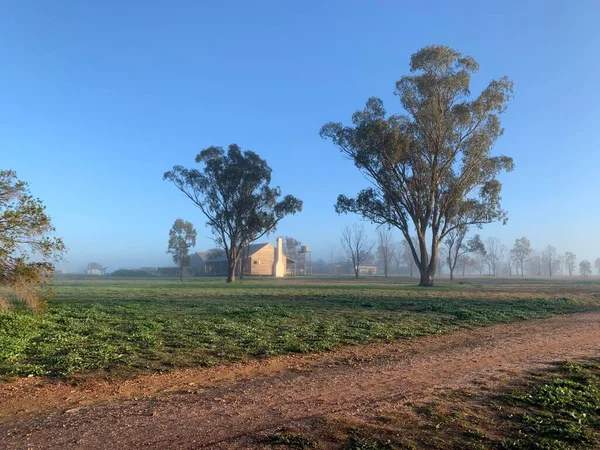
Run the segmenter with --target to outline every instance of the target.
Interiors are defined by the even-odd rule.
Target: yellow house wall
[[[272,274],[275,255],[275,248],[272,244],[268,244],[261,249],[255,253],[250,257],[251,269],[251,275],[271,276]],[[254,263],[259,262],[261,263]]]

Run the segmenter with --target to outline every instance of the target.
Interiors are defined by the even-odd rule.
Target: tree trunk
[[[180,277],[180,281],[183,281],[183,266],[180,266],[179,271]]]
[[[434,279],[435,271],[432,272],[429,267],[425,267],[427,268],[420,268],[420,281],[419,286],[424,287],[433,287],[434,285]]]
[[[453,275],[454,271],[454,267],[453,269],[450,265],[449,269],[450,273],[450,280],[453,280],[454,279]]]
[[[235,282],[236,275],[237,257],[234,257],[236,256],[230,254],[228,260],[228,270],[227,283],[231,283]]]
[[[227,283],[231,283],[235,282],[235,264],[233,268],[230,266],[228,269]]]

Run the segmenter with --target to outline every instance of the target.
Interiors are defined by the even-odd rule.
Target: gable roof
[[[273,245],[267,242],[267,243],[252,244],[248,246],[248,252],[247,256],[251,256],[268,245]],[[204,262],[214,262],[227,261],[227,255],[223,254],[216,258],[207,259],[203,257]],[[240,257],[246,257],[246,248],[244,248],[241,253]],[[196,254],[204,253],[204,255],[208,256],[207,252],[197,252]]]
[[[196,256],[200,257],[203,261],[206,261],[208,257],[208,252],[196,252],[190,256]]]

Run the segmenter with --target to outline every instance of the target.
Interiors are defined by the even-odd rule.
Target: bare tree
[[[463,244],[468,228],[469,227],[460,227],[448,233],[444,241],[446,253],[446,262],[449,268],[450,275],[450,279],[454,280],[454,273],[457,263],[460,258],[468,253],[475,252],[485,253],[485,248],[478,234]]]
[[[383,269],[385,278],[388,277],[389,267],[391,263],[393,255],[393,250],[392,245],[393,245],[391,228],[383,226],[378,228],[377,233],[378,244],[377,249],[377,256],[380,263]]]
[[[477,253],[474,255],[473,264],[473,268],[482,276],[483,272],[486,262],[486,257],[484,253]]]
[[[485,259],[487,263],[490,275],[496,276],[498,269],[500,263],[504,257],[504,255],[506,248],[498,238],[492,237],[488,237],[485,246],[486,250]]]
[[[564,264],[565,260],[564,255],[561,254],[557,256],[555,261],[556,263],[556,272],[558,272],[562,277],[564,270]]]
[[[514,253],[512,249],[510,251],[509,249],[507,260],[507,266],[509,274],[509,276],[512,276],[513,272],[513,268],[515,268],[515,262]]]
[[[283,251],[286,256],[297,262],[298,260],[299,249],[301,242],[292,237],[286,236],[283,239]],[[296,264],[294,264],[294,272],[296,269]]]
[[[360,273],[360,267],[371,255],[374,245],[373,243],[369,241],[365,230],[364,225],[355,224],[351,227],[347,226],[342,230],[341,245],[349,260],[353,266],[356,278],[358,278]]]
[[[395,242],[392,246],[392,260],[395,264],[396,268],[396,274],[399,275],[400,273],[400,267],[402,266],[403,260],[403,251],[402,244],[399,242]]]
[[[565,266],[569,274],[569,276],[572,276],[576,266],[576,256],[574,253],[570,252],[566,252],[565,255]]]
[[[474,262],[473,258],[472,258],[465,254],[466,255],[463,255],[458,258],[456,267],[461,273],[463,277],[465,276],[467,268],[471,270],[474,264]]]
[[[556,248],[550,245],[549,245],[542,251],[542,260],[544,267],[544,273],[549,275],[551,278],[553,273],[553,269],[556,263]]]

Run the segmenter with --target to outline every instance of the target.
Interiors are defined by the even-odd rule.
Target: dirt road
[[[89,381],[74,385],[30,379],[0,386],[0,448],[38,449],[95,448],[241,448],[249,442],[246,438],[259,432],[310,418],[340,414],[353,415],[375,414],[382,409],[401,408],[403,404],[428,399],[442,391],[482,384],[492,386],[531,369],[538,369],[551,362],[599,355],[600,348],[600,313],[586,313],[535,321],[463,330],[453,333],[390,343],[353,347],[322,355],[280,357],[231,366],[146,376],[121,383]]]

